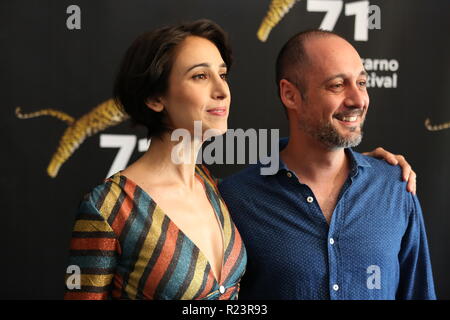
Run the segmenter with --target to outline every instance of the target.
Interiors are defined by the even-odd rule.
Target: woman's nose
[[[215,79],[213,87],[213,98],[217,99],[222,100],[228,97],[229,95],[229,88],[227,82],[222,77],[218,76],[217,79]]]

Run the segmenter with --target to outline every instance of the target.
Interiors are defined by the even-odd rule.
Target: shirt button
[[[308,198],[307,196],[307,201],[308,203],[312,203],[314,201],[313,197],[309,196]]]
[[[287,172],[287,177],[291,178],[292,177],[292,173],[291,172]]]
[[[334,240],[335,239],[331,238],[330,237],[329,242],[332,246],[334,244]]]
[[[225,287],[221,285],[219,288],[219,291],[222,295],[225,291]]]
[[[339,289],[339,286],[336,284],[333,285],[333,290],[336,291],[340,290]]]

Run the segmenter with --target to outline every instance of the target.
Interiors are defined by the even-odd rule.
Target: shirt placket
[[[343,218],[345,214],[346,206],[346,194],[351,184],[352,178],[349,177],[344,184],[339,196],[330,224],[327,241],[327,246],[329,269],[329,291],[331,300],[340,300],[345,299],[345,295],[343,283],[342,261],[342,257],[340,253],[339,235],[343,228]]]
[[[331,300],[338,300],[343,299],[343,288],[340,273],[341,266],[340,262],[339,245],[338,241],[339,239],[338,235],[339,231],[339,219],[341,215],[341,199],[337,204],[333,213],[328,232],[327,243],[328,262],[329,276],[329,295]]]
[[[304,202],[306,206],[306,211],[311,217],[317,221],[325,228],[324,235],[327,251],[328,260],[329,288],[329,296],[331,300],[341,300],[345,298],[344,295],[342,283],[342,266],[338,240],[339,240],[339,233],[341,229],[341,219],[345,213],[345,195],[351,183],[352,179],[349,177],[345,183],[341,191],[329,226],[322,211],[311,189],[306,184],[302,184],[298,179],[292,179],[293,177],[298,178],[291,172],[287,170],[286,175],[291,183],[298,186],[300,191],[300,195],[304,198]]]

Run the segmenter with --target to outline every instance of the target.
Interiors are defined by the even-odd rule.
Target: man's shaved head
[[[279,53],[276,62],[276,80],[279,92],[279,84],[281,79],[285,79],[296,85],[296,86],[304,98],[306,91],[306,82],[304,76],[304,71],[308,65],[309,59],[305,45],[308,40],[312,39],[330,37],[339,37],[346,41],[344,38],[334,32],[317,29],[312,29],[298,33],[289,39]]]

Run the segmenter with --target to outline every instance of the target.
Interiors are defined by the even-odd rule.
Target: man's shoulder
[[[396,202],[397,206],[401,202],[405,204],[408,212],[413,202],[414,201],[418,201],[417,197],[413,200],[413,194],[407,191],[407,182],[402,179],[402,168],[398,165],[392,165],[383,160],[360,154],[356,154],[355,157],[359,157],[359,159],[363,159],[367,163],[363,166],[358,168],[360,171],[357,180],[357,186],[364,188],[370,193],[370,191],[375,192],[373,197],[382,197],[388,195],[392,202]]]
[[[257,164],[253,164],[255,165],[250,165],[244,169],[225,178],[221,179],[221,180],[218,186],[219,190],[223,197],[231,197],[235,195],[243,196],[243,193],[250,194],[256,190],[259,190],[262,185],[265,184],[265,179],[269,178],[268,176],[262,175],[260,171],[261,165]]]
[[[354,156],[362,169],[366,175],[367,175],[372,179],[382,179],[388,182],[401,182],[402,170],[400,166],[396,165],[392,165],[388,163],[383,159],[379,159],[369,156],[364,155],[357,152],[353,151]]]
[[[229,186],[237,184],[250,183],[254,183],[260,180],[266,176],[261,175],[260,171],[261,165],[257,164],[253,164],[255,165],[250,165],[244,169],[241,170],[225,178],[221,179],[219,186]]]

